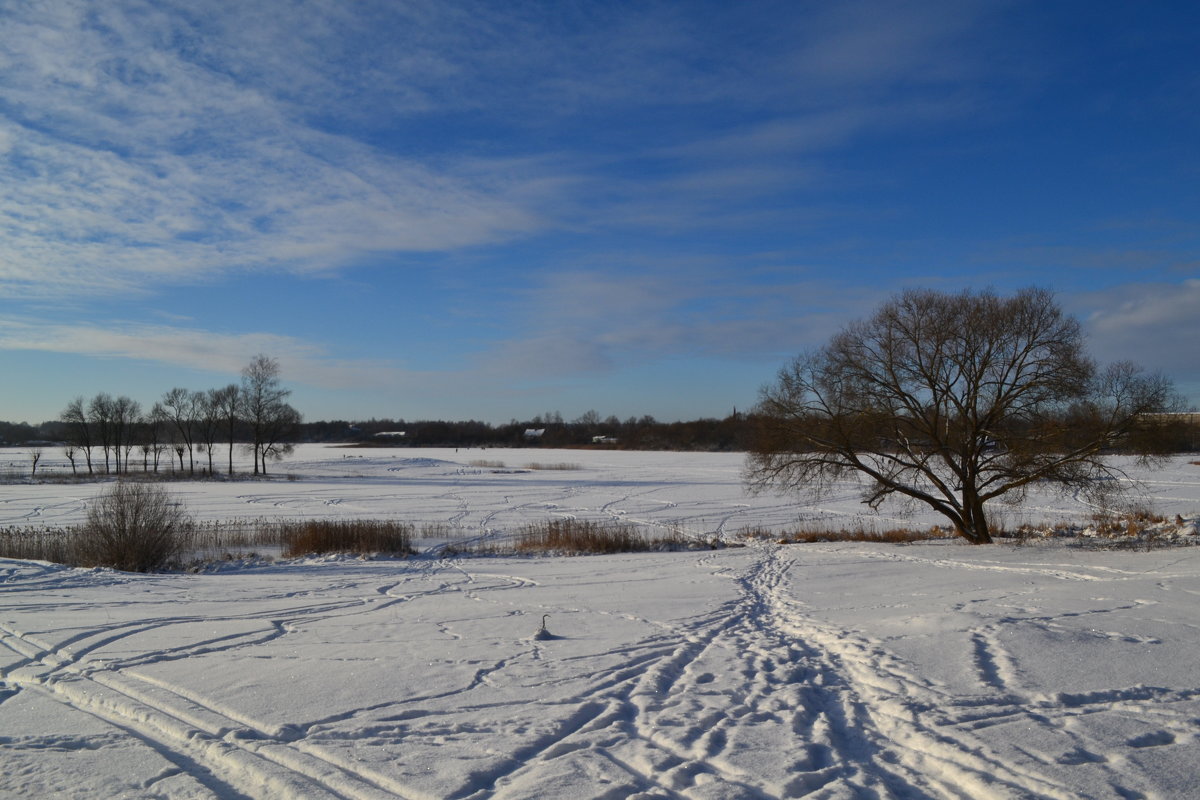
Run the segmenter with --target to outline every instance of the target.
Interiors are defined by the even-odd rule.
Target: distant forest
[[[733,451],[744,450],[750,445],[754,422],[753,416],[735,412],[723,419],[710,418],[676,422],[660,422],[649,416],[619,420],[613,416],[603,420],[592,411],[575,420],[566,422],[556,412],[526,420],[497,425],[476,421],[457,422],[372,420],[350,424],[343,422],[315,422],[302,424],[301,442],[352,442],[363,446],[390,445],[473,447],[535,447],[558,448],[597,447],[615,449]]]
[[[413,421],[381,419],[354,422],[341,420],[301,422],[289,438],[296,443],[321,443],[368,447],[378,446],[439,447],[526,447],[567,448],[588,447],[620,449],[730,451],[744,450],[749,446],[753,428],[753,417],[737,412],[723,419],[703,419],[675,422],[660,422],[649,416],[619,420],[613,416],[603,420],[593,411],[577,419],[565,422],[558,412],[541,415],[527,421],[517,421],[496,425],[479,421]],[[47,446],[70,439],[67,423],[55,419],[36,426],[23,423],[0,422],[0,444],[15,445],[35,443]]]
[[[751,447],[757,428],[756,415],[736,411],[723,419],[705,418],[688,421],[662,422],[648,416],[620,420],[612,416],[602,420],[594,411],[567,422],[555,412],[524,421],[495,424],[479,421],[415,421],[380,419],[353,422],[341,420],[301,422],[288,439],[297,443],[319,443],[366,447],[520,447],[706,451],[744,451]],[[70,439],[66,423],[55,420],[37,426],[0,421],[0,445],[40,444],[50,446]],[[1200,426],[1195,415],[1188,415],[1190,424],[1177,425],[1174,448],[1178,452],[1200,452]],[[249,431],[239,431],[238,440],[245,441]]]

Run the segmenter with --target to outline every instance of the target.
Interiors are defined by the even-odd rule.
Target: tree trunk
[[[962,497],[963,513],[962,524],[958,526],[958,533],[969,542],[973,544],[991,544],[992,540],[982,501],[973,490],[964,488]]]

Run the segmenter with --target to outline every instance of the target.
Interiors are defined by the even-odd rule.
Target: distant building
[[[544,428],[540,429],[526,429],[524,432],[524,438],[527,440],[536,440],[542,438],[545,432]]]
[[[393,439],[398,439],[406,437],[406,431],[387,431],[383,432],[374,433],[374,438]]]

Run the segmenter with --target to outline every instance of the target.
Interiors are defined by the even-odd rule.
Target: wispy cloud
[[[824,5],[793,32],[798,40],[790,60],[796,78],[840,91],[881,92],[899,84],[948,85],[983,70],[990,53],[979,52],[979,39],[967,36],[989,22],[991,14],[1012,4],[990,0],[969,0],[952,4],[907,2],[873,2],[869,0],[854,0]]]
[[[9,317],[0,320],[0,350],[27,351],[135,361],[213,373],[233,382],[255,354],[266,354],[278,360],[287,383],[322,390],[342,390],[352,386],[356,391],[388,393],[407,396],[435,396],[440,392],[459,391],[477,380],[476,374],[452,368],[438,371],[412,370],[392,361],[340,357],[330,353],[324,345],[300,338],[264,332],[222,333],[191,327],[145,324],[116,321],[86,324],[54,323]]]
[[[62,324],[7,318],[0,321],[0,349],[23,350],[151,361],[179,367],[237,374],[254,354],[267,353],[294,363],[311,361],[322,357],[322,348],[290,337],[266,333],[222,334],[198,329],[171,326],[126,323],[92,324]]]
[[[480,354],[478,369],[494,374],[536,376],[598,374],[662,359],[695,358],[776,360],[824,342],[846,320],[866,313],[882,296],[880,287],[847,288],[835,279],[795,265],[765,267],[746,265],[742,273],[731,273],[721,259],[679,259],[664,271],[661,262],[652,274],[637,270],[644,257],[612,254],[609,268],[577,268],[552,274],[527,292],[513,313],[520,321],[515,334]]]
[[[486,160],[422,162],[326,129],[320,122],[345,104],[320,68],[331,61],[302,46],[300,54],[275,41],[274,54],[288,54],[290,67],[242,80],[236,73],[254,61],[245,54],[226,60],[242,38],[208,40],[205,19],[180,10],[146,9],[146,20],[114,5],[58,4],[50,15],[34,9],[12,15],[0,40],[0,149],[0,239],[0,290],[9,296],[128,291],[165,282],[204,280],[238,269],[312,270],[339,267],[373,252],[445,250],[498,241],[539,228],[540,176],[531,170],[515,174],[506,161],[491,169]],[[277,21],[260,20],[247,29],[280,33]],[[301,107],[288,76],[310,91]],[[347,90],[365,86],[361,76]]]
[[[1105,360],[1128,360],[1175,375],[1180,381],[1200,387],[1200,360],[1197,356],[1196,342],[1200,340],[1200,279],[1187,279],[1177,283],[1156,282],[1124,284],[1098,292],[1083,293],[1068,299],[1069,305],[1082,319],[1089,334],[1093,351]]]

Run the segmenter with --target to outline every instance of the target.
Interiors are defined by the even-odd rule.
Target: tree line
[[[621,420],[614,416],[603,418],[595,411],[589,411],[574,420],[564,420],[559,411],[540,414],[530,419],[497,424],[473,420],[467,421],[380,419],[354,422],[339,420],[304,423],[300,429],[301,440],[309,442],[349,443],[360,446],[581,448],[586,447],[635,450],[742,451],[753,439],[754,419],[736,410],[724,418],[703,418],[685,421],[664,422],[647,415]]]
[[[278,460],[291,451],[302,420],[299,412],[286,402],[291,391],[282,387],[278,361],[259,354],[242,370],[241,382],[210,390],[190,390],[178,386],[167,391],[147,411],[132,398],[100,392],[89,399],[80,396],[71,401],[58,417],[58,434],[73,474],[121,474],[139,468],[144,472],[159,472],[164,457],[181,472],[215,474],[214,457],[220,445],[228,445],[227,472],[232,475],[234,447],[243,442],[253,454],[254,474],[266,474],[268,461]]]
[[[286,441],[272,445],[272,454],[288,442],[343,444],[351,446],[593,448],[635,450],[744,451],[753,440],[754,416],[736,411],[725,417],[665,422],[648,415],[623,419],[590,411],[574,420],[565,420],[558,411],[498,424],[472,420],[462,421],[377,418],[361,421],[340,419],[297,422]],[[131,426],[103,422],[115,414],[104,409],[128,407],[130,400],[102,395],[89,399],[77,398],[60,418],[37,426],[0,421],[0,443],[30,443],[46,440],[73,444],[80,469],[87,470],[82,451],[82,430],[71,434],[66,421],[68,417],[88,419],[96,462],[92,468],[104,472],[102,431],[108,429],[110,438],[121,433],[121,469],[138,469],[141,459],[153,471],[156,442],[161,456],[169,452],[179,468],[176,446],[184,449],[183,470],[188,470],[187,430],[190,418],[195,452],[205,456],[214,452],[208,445],[252,440],[253,430],[238,416],[231,431],[227,426],[216,431],[215,393],[242,389],[235,384],[220,390],[193,393],[184,402],[169,405],[160,399],[164,411],[181,406],[185,412],[178,416],[185,430],[181,433],[173,415],[142,414],[140,406],[132,416],[140,420]],[[157,418],[158,430],[146,428]],[[111,450],[116,444],[110,441],[110,462],[116,459]]]

